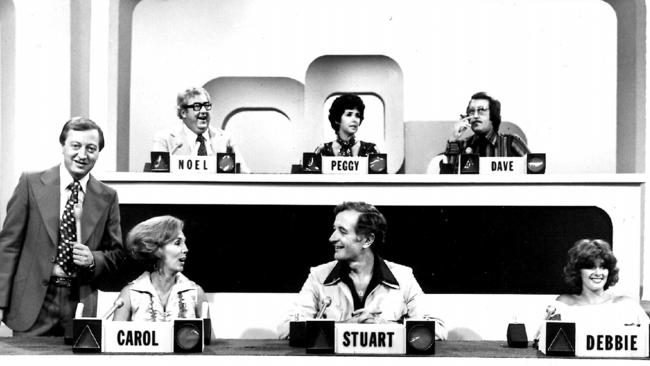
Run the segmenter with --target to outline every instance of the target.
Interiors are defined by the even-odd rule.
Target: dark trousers
[[[28,329],[22,332],[14,331],[14,336],[55,336],[59,337],[64,336],[68,338],[72,338],[72,321],[74,317],[75,308],[78,302],[78,288],[75,286],[70,287],[60,286],[53,283],[49,283],[45,299],[40,311],[34,324]]]

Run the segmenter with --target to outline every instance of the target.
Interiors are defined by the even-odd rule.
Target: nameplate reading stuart
[[[401,324],[357,324],[335,323],[335,353],[340,354],[406,354],[405,333],[405,327]]]

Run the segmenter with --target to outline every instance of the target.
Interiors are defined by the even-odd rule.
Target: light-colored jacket
[[[313,319],[320,309],[325,298],[331,298],[331,303],[324,312],[324,318],[336,321],[344,321],[352,317],[352,313],[355,309],[352,295],[349,288],[342,280],[340,274],[345,272],[339,270],[342,264],[337,267],[338,261],[332,261],[310,269],[310,273],[301,290],[294,305],[287,318],[279,327],[279,337],[284,338],[288,337],[289,322],[295,320],[304,320]],[[422,298],[423,292],[415,278],[411,268],[384,260],[380,259],[374,263],[382,272],[383,280],[372,290],[366,299],[364,308],[370,311],[381,311],[380,317],[388,321],[400,321],[406,318],[412,318],[421,319],[429,316],[422,307]],[[436,332],[440,339],[445,339],[447,334],[441,321],[436,325]]]
[[[184,126],[170,130],[159,131],[155,134],[151,151],[169,152],[172,155],[192,155],[192,146],[187,142],[193,140],[188,137]],[[247,165],[241,152],[231,134],[224,130],[217,128],[209,127],[208,132],[211,149],[210,155],[214,155],[221,153],[231,152],[235,154],[236,162],[240,164],[240,173],[251,173]]]

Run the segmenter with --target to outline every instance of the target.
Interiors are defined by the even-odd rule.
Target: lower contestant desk
[[[546,357],[533,348],[508,348],[505,341],[448,341],[436,343],[436,354],[432,356],[358,356],[318,355],[306,354],[303,348],[290,348],[286,340],[247,340],[219,339],[214,341],[200,354],[175,354],[157,355],[155,359],[144,359],[145,355],[73,354],[70,346],[64,345],[62,338],[50,337],[9,337],[0,339],[0,364],[5,365],[20,365],[24,358],[30,365],[41,360],[49,365],[57,364],[94,366],[131,360],[141,362],[147,360],[155,362],[150,364],[171,364],[181,360],[185,364],[240,364],[245,365],[260,364],[260,357],[264,357],[263,364],[295,365],[342,364],[359,364],[359,361],[371,361],[373,365],[394,364],[396,358],[400,358],[400,363],[414,364],[463,365],[502,365],[506,364],[519,365],[524,363],[537,365],[580,364],[647,364],[649,359],[583,359]]]

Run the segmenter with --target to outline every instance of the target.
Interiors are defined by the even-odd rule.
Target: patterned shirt
[[[470,148],[472,153],[476,153],[483,157],[512,157],[523,156],[531,152],[525,142],[519,136],[507,134],[501,134],[493,130],[484,136],[474,135],[472,136],[461,144],[461,152],[465,153],[470,152],[466,150]]]

